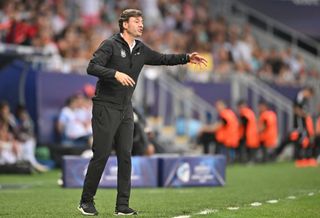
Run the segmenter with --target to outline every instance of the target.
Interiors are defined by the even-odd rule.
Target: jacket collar
[[[124,45],[125,47],[126,45],[126,48],[130,50],[128,43],[123,39],[120,33],[116,33],[118,34],[113,35],[111,38]],[[132,49],[134,50],[141,46],[142,44],[140,40],[135,39],[136,44],[134,48]]]

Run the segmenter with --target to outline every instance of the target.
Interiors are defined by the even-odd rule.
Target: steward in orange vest
[[[248,107],[245,101],[239,101],[238,104],[238,108],[240,119],[240,126],[239,130],[240,138],[240,145],[238,150],[239,158],[240,156],[240,161],[243,161],[244,152],[246,152],[247,157],[247,161],[255,161],[256,159],[256,154],[257,150],[259,147],[259,137],[258,132],[257,121],[254,113],[253,110]]]
[[[267,161],[270,151],[270,149],[275,148],[277,144],[278,140],[277,116],[275,112],[269,109],[268,103],[264,101],[260,101],[258,106],[259,112],[259,121],[258,125],[259,129],[260,149],[262,150],[263,158],[263,162]]]
[[[238,133],[239,125],[237,117],[232,110],[227,108],[225,103],[221,100],[218,100],[215,104],[215,106],[219,116],[218,121],[211,125],[206,126],[202,128],[200,136],[200,143],[204,145],[204,153],[209,153],[209,146],[210,142],[215,142],[216,145],[215,150],[215,154],[225,154],[229,161],[234,159],[234,148],[237,148],[239,144],[239,135]]]
[[[225,103],[222,101],[217,101],[215,105],[217,110],[219,114],[220,125],[218,125],[217,124],[215,133],[216,137],[216,140],[227,147],[228,148],[237,148],[239,145],[239,125],[237,117],[234,112],[230,109],[226,107]]]

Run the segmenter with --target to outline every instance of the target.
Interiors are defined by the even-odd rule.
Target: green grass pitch
[[[130,206],[139,211],[139,217],[148,217],[152,218],[161,217],[244,217],[248,218],[271,217],[299,217],[313,218],[320,217],[320,167],[297,169],[292,162],[250,166],[238,165],[227,167],[227,182],[225,187],[185,188],[177,188],[133,189]],[[60,175],[60,171],[55,170],[48,173],[23,176],[19,175],[0,175],[0,183],[2,187],[0,191],[0,217],[82,217],[76,208],[79,201],[81,189],[67,189],[57,186],[57,180]],[[116,193],[115,189],[99,189],[96,198],[96,206],[99,212],[99,217],[112,217],[113,213]],[[254,202],[258,202],[263,205],[255,207],[250,205]],[[206,209],[211,210],[209,214],[198,214],[205,211]],[[273,204],[266,202],[270,200],[279,200]],[[229,210],[228,207],[238,208],[238,210]],[[295,199],[288,199],[288,196],[295,196]],[[19,189],[14,185],[23,185]]]

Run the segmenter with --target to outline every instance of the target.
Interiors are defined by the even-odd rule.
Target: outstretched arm
[[[185,64],[189,62],[193,64],[199,64],[201,68],[201,66],[207,66],[207,60],[201,56],[196,52],[194,52],[190,54],[162,54],[149,48],[150,47],[145,46],[145,64],[148,65],[172,65]]]
[[[174,65],[185,64],[189,62],[187,54],[163,54],[153,50],[146,46],[144,46],[144,55],[145,59],[144,63],[147,65]]]

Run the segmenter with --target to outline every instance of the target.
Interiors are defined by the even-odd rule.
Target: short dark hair
[[[142,12],[140,10],[134,9],[128,9],[124,10],[120,15],[119,22],[119,28],[121,33],[123,33],[124,29],[123,27],[123,23],[128,21],[130,17],[142,17]]]
[[[4,109],[2,108],[9,107],[10,107],[8,102],[4,100],[0,102],[0,111]]]
[[[237,104],[238,108],[240,106],[247,105],[246,101],[243,99],[242,99],[238,101]]]
[[[258,104],[259,105],[263,105],[267,107],[269,107],[269,104],[266,100],[262,99],[261,99]]]

